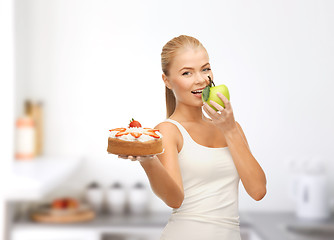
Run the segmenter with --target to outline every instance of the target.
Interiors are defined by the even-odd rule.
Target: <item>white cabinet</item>
[[[24,228],[17,228],[12,231],[11,240],[158,240],[164,227],[150,228],[142,228],[120,227],[112,228],[105,227],[102,229],[90,228],[88,225],[88,228],[73,229],[65,227],[50,228],[44,227],[41,228],[37,227],[30,227]]]
[[[12,162],[11,168],[7,178],[9,178],[4,181],[10,183],[4,190],[5,199],[8,201],[29,201],[40,200],[47,194],[62,183],[73,174],[80,164],[80,160],[76,158],[60,157],[41,157],[30,161],[16,161]]]
[[[40,228],[34,227],[36,228],[28,227],[30,228],[22,229],[17,229],[13,231],[12,232],[11,240],[101,240],[100,237],[99,233],[92,230],[78,229],[74,230],[72,229],[60,228],[62,227],[56,228]]]

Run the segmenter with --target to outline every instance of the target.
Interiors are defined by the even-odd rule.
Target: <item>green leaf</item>
[[[210,85],[206,86],[202,93],[203,99],[205,101],[207,101],[210,95],[210,86],[208,86]]]

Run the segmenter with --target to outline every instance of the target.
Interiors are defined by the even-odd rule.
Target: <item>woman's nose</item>
[[[201,83],[209,83],[209,78],[206,76],[204,76],[200,74],[196,77],[196,83],[200,84]]]

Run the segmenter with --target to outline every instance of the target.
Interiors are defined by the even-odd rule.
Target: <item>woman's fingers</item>
[[[132,161],[145,161],[153,158],[155,155],[138,156],[134,156],[128,155],[130,156],[124,155],[118,155],[118,158],[127,159],[131,160]]]
[[[145,156],[138,156],[137,159],[138,161],[142,162],[153,159],[156,155],[147,155]]]
[[[118,158],[127,159],[132,160],[130,161],[135,161],[136,160],[136,156],[132,156],[122,155],[118,155]]]
[[[204,109],[210,116],[214,116],[216,112],[213,108],[211,108],[208,104],[204,102]]]
[[[214,101],[210,100],[211,105],[217,109],[218,111],[223,112],[224,108],[220,105]]]
[[[224,108],[217,103],[213,101],[210,100],[210,104],[218,110],[218,111],[215,110],[206,103],[204,103],[204,109],[208,114],[211,118],[219,119],[223,114]]]
[[[211,105],[217,109],[218,110],[215,114],[216,119],[217,118],[221,118],[221,116],[225,117],[226,115],[226,111],[222,106],[215,102],[211,100],[210,101]]]
[[[137,159],[137,157],[135,156],[129,156],[128,159],[130,159],[132,161],[136,161]]]
[[[223,102],[226,109],[227,107],[227,109],[231,108],[231,103],[230,102],[222,93],[218,92],[217,95]]]
[[[204,103],[204,105],[203,110],[212,118],[213,118],[212,114],[208,109],[209,105],[208,107],[206,103]]]

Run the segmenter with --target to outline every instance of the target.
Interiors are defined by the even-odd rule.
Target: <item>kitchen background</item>
[[[13,31],[14,63],[14,82],[6,81],[13,87],[15,100],[12,104],[13,125],[27,112],[27,100],[40,111],[39,125],[41,150],[38,157],[27,161],[9,159],[16,163],[52,162],[50,171],[57,171],[55,162],[74,161],[76,168],[67,177],[39,199],[24,201],[14,194],[13,218],[2,222],[3,233],[15,231],[15,220],[27,212],[26,208],[39,202],[49,202],[56,198],[68,196],[82,200],[86,198],[87,186],[95,182],[106,192],[117,182],[128,190],[140,182],[149,191],[149,211],[169,213],[171,209],[152,193],[145,173],[139,163],[120,159],[106,152],[109,129],[128,125],[130,118],[135,118],[145,126],[152,127],[165,119],[164,85],[161,76],[160,54],[163,45],[173,37],[184,34],[198,38],[208,50],[216,84],[225,84],[229,87],[235,118],[242,126],[253,154],[265,171],[267,178],[267,194],[263,200],[257,202],[250,198],[240,184],[240,213],[270,214],[291,213],[294,217],[298,209],[298,192],[295,188],[300,173],[322,174],[322,179],[315,179],[318,197],[326,191],[327,211],[333,210],[334,162],[334,130],[333,71],[334,53],[334,2],[328,0],[258,1],[162,1],[146,0],[142,1],[72,0],[18,0],[12,1],[13,19],[12,30],[1,29],[3,36]],[[17,134],[19,126],[11,132]],[[17,151],[17,143],[11,148]],[[36,232],[44,228],[38,225]],[[3,161],[3,168],[9,162]],[[320,181],[327,181],[327,186]],[[18,234],[15,239],[21,239]]]

